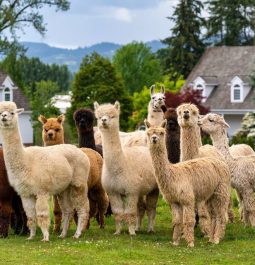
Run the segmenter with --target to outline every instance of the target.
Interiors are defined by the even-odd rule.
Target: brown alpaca
[[[80,148],[86,154],[90,161],[90,171],[88,181],[88,196],[90,204],[90,218],[95,217],[98,212],[99,214],[99,223],[101,228],[105,227],[104,226],[104,214],[108,206],[109,202],[107,195],[104,190],[101,183],[101,174],[103,162],[102,157],[95,151],[89,148]],[[56,118],[50,118],[46,119],[43,115],[40,115],[38,119],[43,125],[42,137],[44,142],[45,146],[55,145],[64,143],[64,132],[63,123],[65,118],[63,114]],[[60,231],[61,223],[62,216],[60,207],[56,196],[54,196],[54,220],[55,218],[54,227],[54,232]],[[90,226],[88,221],[87,228]]]
[[[189,247],[194,247],[194,241],[195,207],[201,202],[206,202],[211,218],[211,227],[209,237],[209,242],[216,244],[223,238],[225,230],[226,220],[226,215],[228,207],[230,195],[230,173],[227,165],[219,160],[214,158],[200,158],[174,164],[170,163],[167,158],[167,152],[165,144],[165,121],[160,127],[152,126],[146,121],[147,128],[147,134],[149,147],[153,162],[157,182],[162,193],[165,199],[172,208],[173,220],[173,244],[178,245],[181,238],[182,230]]]

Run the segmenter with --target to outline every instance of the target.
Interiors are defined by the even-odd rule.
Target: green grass
[[[103,264],[146,264],[205,265],[217,265],[221,264],[232,265],[236,264],[255,265],[255,230],[242,226],[239,220],[237,209],[235,209],[236,215],[235,223],[227,225],[226,234],[224,240],[218,245],[212,245],[207,243],[207,239],[201,237],[198,228],[195,232],[195,248],[191,249],[187,248],[183,239],[180,246],[175,247],[170,244],[172,234],[171,223],[171,217],[168,205],[160,198],[157,209],[156,226],[156,230],[155,234],[146,234],[144,225],[143,230],[133,237],[128,235],[126,226],[124,226],[123,233],[118,236],[113,235],[114,231],[114,222],[112,217],[107,218],[105,229],[99,229],[95,221],[93,220],[90,228],[79,240],[72,240],[75,228],[72,224],[68,236],[64,241],[56,237],[58,236],[51,235],[49,243],[44,243],[40,241],[42,237],[38,228],[36,240],[30,241],[26,241],[24,236],[14,236],[11,232],[8,239],[0,239],[0,264],[31,264],[35,265],[50,264],[94,264],[98,265]]]

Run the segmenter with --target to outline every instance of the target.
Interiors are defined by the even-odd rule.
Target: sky
[[[42,11],[46,25],[47,31],[44,37],[30,27],[25,28],[19,34],[21,41],[43,42],[56,47],[73,48],[89,46],[102,42],[112,42],[120,44],[125,44],[134,41],[143,41],[160,40],[169,36],[172,23],[167,17],[171,16],[175,5],[179,1],[175,0],[70,0],[71,5],[69,10],[64,12],[55,12],[54,8],[46,8]]]

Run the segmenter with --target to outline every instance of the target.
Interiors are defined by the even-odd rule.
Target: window
[[[233,93],[234,93],[233,97],[234,95],[234,101],[240,101],[241,99],[241,89],[240,85],[235,85],[234,88]]]
[[[11,92],[9,88],[5,88],[4,91],[4,98],[3,96],[4,100],[5,101],[11,101]]]

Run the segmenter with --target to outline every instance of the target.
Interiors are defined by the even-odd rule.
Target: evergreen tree
[[[124,81],[125,88],[129,91],[130,94],[141,91],[144,86],[150,86],[156,82],[162,81],[162,70],[160,64],[160,62],[147,46],[143,43],[133,42],[123,46],[117,50],[113,58],[113,63],[116,69],[117,73],[121,76]]]
[[[204,50],[205,46],[201,38],[201,33],[203,28],[205,24],[205,21],[201,14],[203,7],[202,1],[196,0],[180,0],[179,4],[177,5],[172,17],[168,17],[168,19],[173,20],[175,24],[171,31],[171,36],[162,41],[169,46],[168,54],[169,57],[167,61],[169,65],[170,78],[176,80],[182,75],[185,79],[186,78],[202,54]]]
[[[94,52],[93,54],[84,57],[80,67],[80,70],[75,74],[72,89],[72,105],[68,112],[68,117],[69,123],[74,125],[72,116],[73,112],[79,108],[84,107],[93,108],[93,103],[97,100],[99,104],[106,103],[114,103],[117,99],[121,104],[121,112],[120,125],[123,130],[127,129],[127,124],[128,116],[131,111],[131,104],[130,99],[127,92],[124,88],[123,82],[121,78],[117,76],[116,72],[114,68],[109,59],[105,58]]]
[[[207,22],[208,32],[207,37],[211,38],[211,42],[216,42],[217,45],[229,45],[233,46],[246,45],[254,45],[255,21],[254,22],[255,10],[255,4],[254,0],[214,0],[210,1],[207,1],[209,13],[209,18]]]

